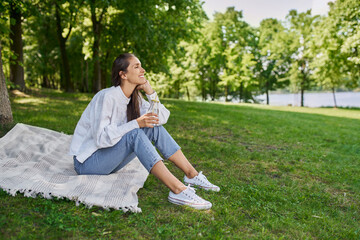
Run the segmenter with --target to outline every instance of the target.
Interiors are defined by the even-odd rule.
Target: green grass
[[[96,207],[89,209],[67,200],[48,200],[40,198],[26,198],[19,194],[13,198],[0,189],[0,239],[40,239],[44,238],[57,239],[202,239],[360,239],[360,110],[319,108],[274,107],[244,104],[199,103],[174,100],[162,100],[171,112],[171,116],[166,126],[186,155],[198,170],[203,170],[210,180],[221,187],[221,191],[216,193],[197,190],[198,194],[213,203],[212,209],[207,211],[198,211],[185,207],[173,205],[167,201],[168,190],[154,176],[149,176],[143,189],[138,192],[141,214],[124,213],[120,211],[106,211]],[[71,134],[81,114],[92,96],[83,94],[65,94],[58,91],[33,91],[30,97],[12,97],[12,106],[15,121],[47,128]],[[184,175],[168,161],[167,166],[181,180]],[[0,128],[0,135],[4,135],[9,128]]]

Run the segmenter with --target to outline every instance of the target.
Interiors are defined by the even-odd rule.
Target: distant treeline
[[[197,97],[214,100],[222,96],[227,100],[234,98],[247,102],[252,101],[254,94],[269,94],[269,91],[286,88],[293,92],[300,92],[302,96],[306,90],[317,88],[335,91],[339,88],[355,89],[360,87],[360,2],[356,0],[338,0],[329,3],[330,9],[328,16],[312,16],[310,11],[299,13],[295,10],[290,11],[284,22],[274,19],[264,19],[258,28],[252,27],[243,20],[242,12],[229,7],[225,13],[216,13],[212,21],[207,18],[199,0],[178,1],[174,0],[62,0],[58,1],[50,0],[3,0],[0,4],[0,23],[3,69],[9,87],[24,90],[28,87],[40,87],[60,89],[67,91],[96,92],[111,85],[111,65],[116,56],[124,52],[131,52],[138,56],[147,72],[147,76],[160,94],[165,97],[184,98],[192,99]]]

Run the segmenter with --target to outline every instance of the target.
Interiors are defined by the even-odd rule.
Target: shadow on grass
[[[16,122],[12,122],[14,123],[5,124],[1,125],[0,123],[0,138],[6,135],[6,133],[10,131],[16,124]]]
[[[227,238],[287,238],[291,239],[314,238],[336,238],[349,239],[357,234],[356,229],[359,218],[359,147],[358,128],[360,120],[341,116],[325,116],[326,109],[320,109],[321,113],[311,112],[318,110],[307,109],[295,113],[296,109],[257,107],[259,106],[187,102],[167,99],[162,101],[172,113],[165,127],[179,144],[186,155],[198,170],[203,170],[209,179],[221,187],[220,193],[210,193],[200,190],[199,195],[215,204],[209,212],[199,212],[171,205],[166,199],[168,191],[155,177],[150,177],[139,194],[140,207],[144,210],[142,214],[123,214],[116,211],[106,212],[75,207],[73,203],[33,199],[29,200],[20,197],[12,198],[0,192],[0,200],[12,209],[1,209],[1,214],[5,217],[1,224],[3,236],[10,236],[18,226],[22,226],[22,234],[36,230],[39,234],[31,233],[39,238],[43,234],[59,234],[59,229],[63,229],[69,237],[91,238],[102,237],[105,230],[110,233],[106,236],[113,239],[129,236],[141,238],[194,238],[201,236],[206,239]],[[47,92],[40,92],[43,102],[34,104],[13,101],[14,116],[16,121],[60,131],[71,134],[79,118],[89,101],[83,100],[81,96],[68,98],[61,94],[55,93],[55,98],[47,97]],[[180,180],[184,175],[170,163],[165,162]],[[101,216],[92,215],[92,211],[99,211]]]

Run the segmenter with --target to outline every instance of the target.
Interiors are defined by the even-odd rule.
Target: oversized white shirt
[[[69,154],[76,156],[77,160],[82,163],[98,149],[114,146],[125,134],[139,126],[136,120],[127,121],[127,106],[131,98],[127,98],[123,92],[120,86],[103,89],[98,92],[93,98],[86,108],[76,126],[70,147]],[[166,123],[169,117],[170,113],[160,102],[159,107],[159,122],[161,125]],[[150,106],[149,102],[142,98],[140,104],[140,115],[144,115]],[[154,99],[158,100],[157,94],[155,91],[152,95],[147,95],[148,100],[150,101]]]

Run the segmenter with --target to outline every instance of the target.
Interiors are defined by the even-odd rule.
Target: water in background
[[[306,93],[305,91],[304,98],[304,106],[311,107],[323,107],[334,106],[333,94],[331,92],[327,93]],[[287,105],[296,106],[300,106],[301,96],[299,92],[298,94],[270,94],[269,97],[270,105],[279,106],[289,106]],[[339,107],[360,107],[360,92],[340,92],[336,93],[335,92],[337,105]],[[263,104],[266,104],[266,95],[264,94],[262,95],[256,96],[256,99],[261,100]]]

